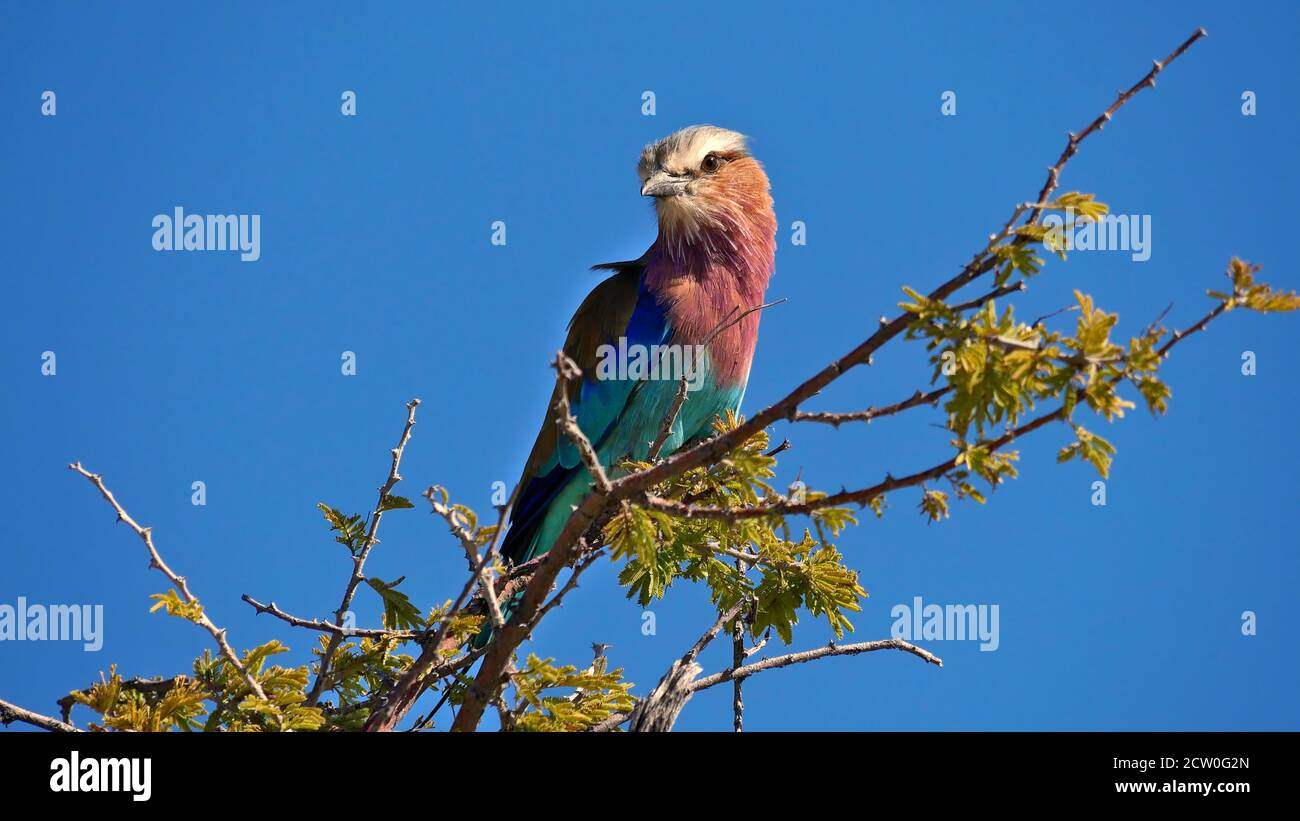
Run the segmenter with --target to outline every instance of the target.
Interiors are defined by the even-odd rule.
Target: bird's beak
[[[641,188],[641,195],[659,198],[683,194],[692,178],[686,175],[676,176],[663,171],[656,171],[648,178],[644,182]]]

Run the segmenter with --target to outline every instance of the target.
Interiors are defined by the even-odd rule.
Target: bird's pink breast
[[[677,344],[700,344],[721,325],[748,309],[761,305],[774,264],[774,241],[775,221],[769,208],[765,218],[744,226],[745,230],[724,221],[704,231],[695,243],[671,244],[661,235],[647,257],[646,286],[665,308]],[[761,312],[753,311],[720,332],[708,344],[714,384],[720,387],[733,387],[746,382],[756,345]]]

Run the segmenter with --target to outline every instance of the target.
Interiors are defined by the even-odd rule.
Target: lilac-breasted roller
[[[642,196],[653,197],[658,221],[658,238],[639,259],[593,266],[615,272],[592,290],[570,321],[564,351],[583,371],[582,381],[569,389],[572,412],[608,472],[625,458],[645,459],[674,401],[682,373],[658,371],[657,378],[632,378],[632,374],[598,366],[598,358],[613,349],[673,345],[688,356],[707,340],[689,391],[660,454],[667,455],[708,435],[715,417],[740,408],[757,340],[761,311],[755,311],[708,339],[731,314],[761,305],[774,265],[776,223],[766,174],[749,152],[743,134],[711,126],[693,126],[645,147],[638,165]],[[548,551],[574,508],[590,489],[590,478],[573,443],[558,434],[553,407],[556,394],[526,464],[501,555],[516,565]]]

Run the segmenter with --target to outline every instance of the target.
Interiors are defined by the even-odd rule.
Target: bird
[[[523,468],[500,554],[509,567],[522,564],[549,551],[567,520],[591,488],[591,479],[575,444],[556,428],[556,403],[566,389],[571,412],[611,478],[624,460],[646,460],[673,404],[683,374],[601,368],[600,360],[619,347],[676,345],[686,363],[691,351],[701,351],[692,374],[692,385],[657,456],[665,456],[708,437],[716,417],[739,411],[751,370],[765,294],[774,271],[777,225],[768,177],[741,133],[710,125],[689,126],[644,147],[637,165],[641,196],[653,199],[659,233],[639,259],[594,265],[592,270],[613,272],[587,295],[570,321],[563,351],[582,371],[581,381],[558,381],[540,431]],[[475,637],[475,647],[482,647],[492,638],[490,626]],[[519,597],[504,606],[507,619]]]

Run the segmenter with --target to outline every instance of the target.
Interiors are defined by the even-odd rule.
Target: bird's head
[[[749,153],[744,135],[713,125],[690,126],[645,147],[638,165],[642,196],[654,197],[661,231],[670,242],[693,244],[718,232],[739,231],[747,235],[756,228],[762,233],[770,233],[775,227],[768,180],[760,164]]]

